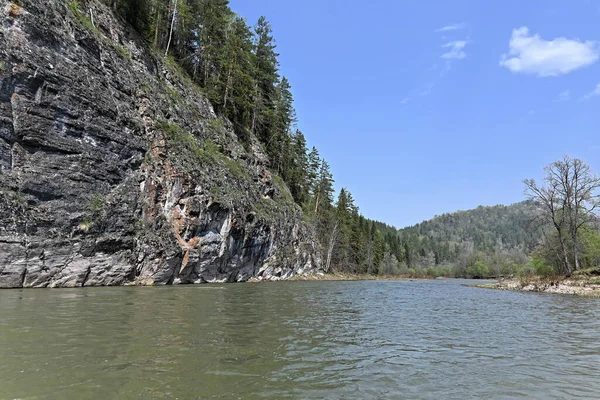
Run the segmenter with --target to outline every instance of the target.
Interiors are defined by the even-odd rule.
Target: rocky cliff
[[[166,284],[279,279],[315,271],[320,262],[311,230],[302,223],[302,215],[283,182],[268,170],[268,161],[259,143],[251,134],[216,116],[209,102],[176,65],[157,55],[101,2],[90,0],[84,6],[65,0],[21,0],[17,3],[3,1],[0,36],[0,287],[66,287],[129,284]]]

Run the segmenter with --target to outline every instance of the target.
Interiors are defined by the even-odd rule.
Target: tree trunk
[[[251,130],[255,135],[256,133],[256,121],[259,98],[258,84],[257,82],[255,89],[255,100],[254,104],[252,120]]]
[[[225,87],[224,95],[223,108],[223,112],[225,112],[227,104],[228,96],[228,91],[231,84],[232,71],[233,67],[233,60],[231,60],[230,67],[229,66],[227,81]]]
[[[158,43],[160,26],[161,18],[160,10],[160,6],[157,5],[157,9],[155,25],[154,44],[154,46],[157,50],[158,48]]]
[[[339,222],[336,221],[331,235],[330,238],[328,247],[326,263],[325,270],[326,274],[330,269],[332,255],[335,244],[336,240],[337,242],[337,237]]]
[[[169,37],[165,52],[165,58],[166,56],[167,58],[170,45],[172,39],[172,35],[176,16],[177,8],[177,0],[174,0],[174,5],[172,14],[172,18],[171,22],[170,31]]]
[[[568,258],[568,252],[566,246],[564,242],[564,239],[559,230],[559,239],[561,247],[563,258],[563,262],[567,278],[568,277],[570,277],[572,273],[572,269]]]

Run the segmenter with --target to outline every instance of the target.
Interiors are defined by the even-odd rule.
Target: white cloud
[[[567,39],[563,37],[559,37],[552,40],[544,40],[537,34],[532,36],[526,26],[513,30],[509,45],[509,52],[501,57],[500,65],[515,73],[535,74],[541,77],[556,76],[569,73],[579,68],[595,63],[600,58],[600,47],[596,41],[582,41],[575,39]]]
[[[598,84],[597,84],[593,91],[585,95],[583,99],[586,100],[588,100],[592,98],[592,97],[599,96],[600,94],[600,83]]]
[[[528,115],[532,115],[535,114],[535,110],[531,109],[528,111]]]
[[[435,32],[444,32],[457,30],[462,29],[466,27],[466,25],[463,21],[462,23],[459,23],[445,26],[435,30]]]
[[[450,49],[440,57],[442,58],[447,59],[462,59],[466,57],[466,53],[465,53],[464,49],[468,41],[462,40],[457,41],[453,41],[447,43],[442,46],[442,48]]]
[[[408,97],[406,97],[402,99],[400,103],[402,105],[403,105],[407,104],[410,100],[410,98]]]
[[[570,101],[571,99],[570,91],[569,90],[565,90],[559,94],[558,97],[558,101]]]

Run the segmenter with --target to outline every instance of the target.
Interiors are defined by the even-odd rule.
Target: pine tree
[[[286,169],[284,178],[289,187],[295,201],[299,204],[305,204],[309,195],[309,185],[307,176],[308,168],[308,159],[306,145],[306,140],[302,132],[297,129],[295,133],[291,138],[290,159]]]
[[[228,31],[223,66],[224,69],[221,74],[219,93],[222,97],[222,101],[220,107],[227,116],[232,120],[244,126],[250,126],[255,85],[252,76],[253,61],[252,44],[252,33],[245,20],[239,17],[235,17],[232,22]]]
[[[322,204],[328,205],[332,204],[333,200],[333,191],[334,193],[333,185],[334,181],[330,169],[329,165],[326,160],[321,160],[321,164],[317,180],[314,208],[314,212],[317,216],[319,213],[319,207],[323,208]]]
[[[276,46],[272,33],[272,29],[270,23],[262,15],[254,28],[255,35],[254,52],[254,58],[255,64],[253,69],[255,84],[255,94],[251,127],[252,132],[256,133],[267,144],[271,133],[270,129],[272,125],[274,117],[275,88],[279,78],[278,71],[279,63],[277,59],[278,55],[275,51]]]

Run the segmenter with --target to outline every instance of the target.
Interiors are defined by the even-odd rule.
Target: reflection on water
[[[463,286],[459,280],[438,280],[419,282],[293,282],[213,286],[88,288],[84,289],[0,291],[0,399],[23,399],[268,398],[389,399],[397,398],[499,398],[522,397],[549,398],[597,398],[600,387],[600,300],[592,299],[477,289]]]

